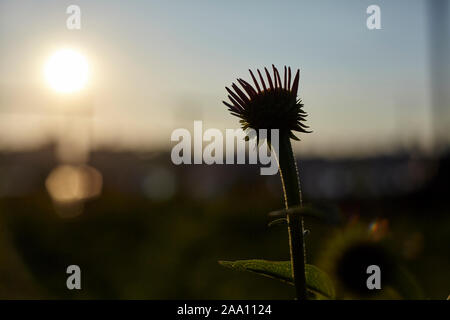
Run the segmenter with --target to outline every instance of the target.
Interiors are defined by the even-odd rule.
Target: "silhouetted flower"
[[[272,151],[276,154],[282,183],[286,210],[292,207],[301,207],[302,203],[300,186],[295,158],[292,148],[290,138],[300,140],[294,135],[293,131],[308,133],[307,126],[303,123],[307,118],[300,99],[297,99],[300,73],[298,69],[291,86],[291,69],[284,67],[284,76],[283,83],[277,69],[273,66],[273,80],[266,67],[265,69],[268,85],[267,87],[259,69],[257,70],[260,80],[259,84],[253,73],[249,70],[254,83],[255,87],[242,79],[237,80],[243,89],[243,92],[236,84],[232,84],[232,90],[226,87],[231,104],[224,101],[233,115],[239,117],[243,130],[253,129],[257,136],[257,141],[259,142],[260,129],[279,130],[278,145]],[[302,217],[298,212],[287,211],[286,220],[288,225],[290,256],[292,278],[296,289],[297,300],[304,300],[308,298],[306,275],[305,248],[303,236],[304,228]],[[267,144],[272,147],[271,139],[272,133],[267,135]],[[247,133],[247,137],[250,138],[251,133]]]
[[[237,81],[242,87],[242,91],[234,82],[231,86],[233,90],[227,87],[226,88],[231,103],[222,101],[230,110],[231,114],[241,118],[240,122],[243,130],[250,128],[254,129],[258,132],[259,129],[272,129],[287,130],[291,139],[300,140],[294,135],[293,131],[305,133],[309,133],[308,126],[304,124],[307,114],[303,109],[303,105],[297,97],[297,93],[299,84],[299,71],[298,69],[291,85],[291,68],[284,67],[284,78],[282,83],[280,75],[276,67],[272,64],[273,70],[273,80],[266,67],[265,70],[268,85],[267,86],[259,69],[257,70],[260,80],[260,85],[251,70],[249,70],[254,83],[255,87],[244,80],[239,78]]]

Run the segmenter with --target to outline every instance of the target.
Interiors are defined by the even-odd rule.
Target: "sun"
[[[89,66],[85,57],[81,54],[71,49],[61,49],[53,54],[48,60],[45,65],[44,72],[46,80],[51,87],[58,92],[65,93],[70,93],[78,91],[85,87],[89,76]]]

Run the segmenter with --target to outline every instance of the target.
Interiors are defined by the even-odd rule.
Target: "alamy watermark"
[[[241,129],[225,129],[225,136],[220,129],[210,128],[203,132],[203,125],[202,121],[194,121],[194,132],[192,137],[190,131],[184,128],[179,128],[173,131],[171,137],[171,141],[179,142],[172,148],[171,155],[172,162],[176,165],[185,164],[259,164],[266,166],[260,168],[260,175],[275,175],[278,171],[278,166],[276,158],[279,148],[279,129],[261,129],[257,132],[253,129],[249,129],[245,131]],[[267,141],[267,137],[270,141],[270,148]],[[245,147],[248,142],[248,148]]]
[[[369,290],[373,290],[376,289],[380,290],[381,288],[381,270],[379,266],[377,265],[371,265],[367,267],[366,272],[368,274],[370,274],[366,282],[366,285]]]
[[[67,279],[66,281],[66,285],[69,290],[75,290],[73,289],[81,290],[81,270],[79,266],[77,265],[71,265],[67,267],[66,272],[66,273],[70,275]]]
[[[366,13],[369,14],[366,21],[366,25],[369,30],[379,30],[382,28],[381,25],[381,10],[379,6],[377,5],[371,5],[367,7]]]
[[[67,7],[66,12],[69,16],[66,21],[66,25],[67,29],[72,30],[80,30],[81,28],[81,10],[79,6],[77,5],[71,5]]]

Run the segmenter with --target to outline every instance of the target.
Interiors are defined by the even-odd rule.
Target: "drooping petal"
[[[291,90],[293,94],[297,95],[299,80],[299,76],[300,70],[298,69],[293,82],[292,89],[293,90]]]
[[[273,65],[274,71],[275,76],[274,74],[274,76],[276,80],[276,84],[277,83],[279,84],[275,86],[278,88],[282,88],[280,75],[277,68]]]
[[[237,100],[237,105],[242,106],[240,107],[244,107],[245,103],[237,94],[227,87],[225,87],[227,91],[235,100],[236,102]]]
[[[234,105],[232,105],[224,101],[222,101],[229,109],[231,111],[239,112],[240,109]]]
[[[230,114],[237,117],[242,119],[243,117],[243,115],[241,113],[232,111],[231,110]]]
[[[228,95],[228,97],[233,104],[237,107],[242,110],[244,109],[244,105],[242,105],[230,95]]]
[[[232,87],[242,100],[246,103],[250,102],[250,100],[245,93],[243,93],[241,89],[235,84],[233,82]]]
[[[261,91],[258,83],[252,71],[249,69],[249,71],[253,80],[258,91],[259,94]]]
[[[255,97],[257,94],[257,93],[251,85],[244,80],[242,79],[238,79],[238,81],[247,93],[251,98]]]
[[[266,73],[267,78],[270,86],[270,89],[273,90],[274,88],[272,80],[270,74],[267,69],[268,68],[264,68]]]
[[[257,71],[259,75],[264,91],[267,91],[267,89],[263,78],[259,69],[257,69]]]
[[[300,127],[307,129],[310,127],[305,124],[301,122],[300,122],[298,123]]]
[[[289,66],[288,71],[288,85],[287,90],[290,90],[291,86],[291,69]]]
[[[278,81],[276,73],[276,69],[274,65],[272,64],[273,74],[274,82],[274,86],[276,90],[278,87]]]
[[[289,135],[291,139],[298,141],[299,141],[301,140],[297,137],[296,137],[291,131]]]

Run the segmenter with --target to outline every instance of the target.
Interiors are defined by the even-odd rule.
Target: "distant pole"
[[[450,78],[449,74],[450,72],[449,27],[450,27],[448,19],[449,0],[430,0],[426,1],[428,8],[429,42],[430,47],[431,95],[433,136],[434,150],[438,155],[449,146],[450,138]]]

